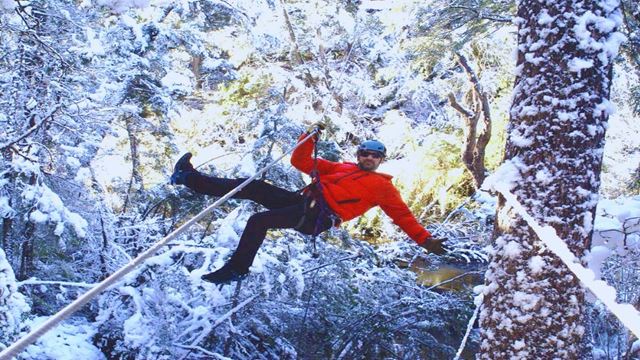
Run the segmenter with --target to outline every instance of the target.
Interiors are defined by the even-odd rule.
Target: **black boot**
[[[186,176],[190,173],[196,172],[193,166],[190,162],[192,155],[190,152],[185,153],[176,163],[174,167],[174,171],[171,177],[170,182],[172,185],[185,184],[186,180]]]
[[[228,263],[219,269],[213,272],[203,275],[201,278],[206,281],[216,284],[226,284],[230,282],[242,280],[250,272],[247,270],[240,270],[235,268]]]

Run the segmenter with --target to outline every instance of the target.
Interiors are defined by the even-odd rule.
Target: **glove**
[[[317,134],[320,135],[322,130],[323,131],[326,127],[326,125],[324,122],[320,121],[314,123],[308,127],[306,132],[309,134],[312,132],[317,130]]]
[[[447,240],[446,238],[440,238],[428,237],[420,246],[427,250],[429,252],[440,256],[446,254],[448,250],[445,244]]]

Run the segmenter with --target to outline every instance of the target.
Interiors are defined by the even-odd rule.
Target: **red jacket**
[[[361,170],[357,164],[348,162],[342,163],[333,162],[318,158],[317,165],[323,196],[329,206],[344,222],[361,215],[374,206],[378,206],[410,237],[420,245],[432,235],[422,226],[418,222],[402,199],[398,191],[391,182],[392,176],[378,172]],[[299,146],[293,153],[291,159],[291,164],[301,171],[309,175],[313,169],[314,163],[312,156],[314,138]],[[303,139],[307,134],[303,134],[298,141]]]

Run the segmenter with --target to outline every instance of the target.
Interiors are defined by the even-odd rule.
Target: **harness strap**
[[[316,244],[317,237],[321,231],[322,223],[324,219],[330,219],[332,228],[341,222],[341,220],[328,205],[323,197],[322,186],[318,169],[318,153],[317,144],[314,140],[313,161],[313,167],[310,173],[311,179],[311,183],[299,191],[305,196],[305,201],[303,214],[300,220],[296,226],[299,229],[306,221],[311,209],[315,208],[317,205],[319,208],[315,223],[313,233],[312,231],[313,257],[315,258],[319,257]]]

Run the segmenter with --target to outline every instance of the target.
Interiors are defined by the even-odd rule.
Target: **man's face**
[[[375,171],[379,166],[383,160],[383,154],[379,152],[375,151],[359,150],[357,156],[358,165],[362,170],[369,171]]]

